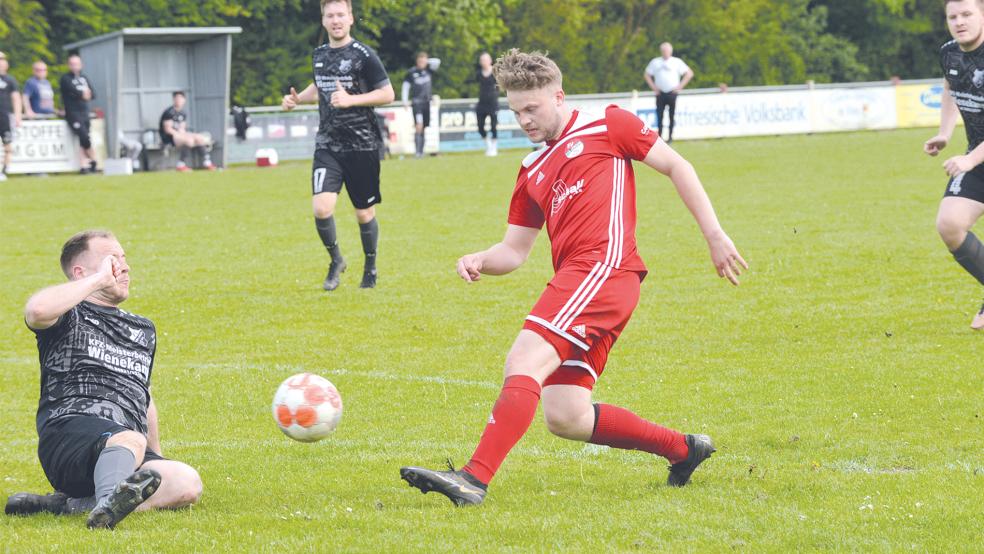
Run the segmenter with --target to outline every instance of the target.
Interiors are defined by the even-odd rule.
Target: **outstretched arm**
[[[647,165],[668,176],[673,183],[679,195],[697,222],[708,244],[713,263],[720,277],[727,278],[733,285],[738,285],[742,267],[747,269],[748,265],[738,252],[733,243],[721,227],[710,201],[692,165],[662,140],[657,140],[643,161]]]
[[[32,296],[28,301],[25,307],[25,321],[30,328],[37,330],[45,329],[55,325],[60,317],[94,293],[104,288],[112,286],[116,283],[116,279],[120,275],[119,264],[114,256],[107,256],[103,261],[98,272],[87,277],[43,289]]]
[[[510,224],[502,241],[483,251],[466,255],[459,259],[457,263],[457,273],[467,282],[479,281],[482,274],[491,275],[501,275],[511,272],[519,267],[526,261],[539,233],[539,229],[514,225]]]

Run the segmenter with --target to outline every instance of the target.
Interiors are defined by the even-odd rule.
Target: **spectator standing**
[[[665,138],[668,143],[672,142],[675,123],[675,110],[678,93],[683,90],[694,76],[693,72],[682,59],[673,56],[673,47],[668,41],[660,44],[661,56],[651,60],[644,73],[647,84],[656,93],[657,117],[659,134]],[[668,135],[663,135],[664,121],[663,113],[669,107],[669,114]]]

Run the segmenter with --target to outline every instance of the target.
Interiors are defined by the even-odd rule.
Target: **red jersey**
[[[635,236],[636,216],[636,198],[634,176],[631,160],[643,160],[657,140],[658,134],[632,113],[612,105],[607,107],[603,116],[593,116],[575,110],[567,127],[556,140],[550,141],[523,161],[511,201],[508,222],[513,225],[540,229],[546,222],[555,272],[571,262],[600,262],[612,268],[646,273],[646,268],[638,253]]]

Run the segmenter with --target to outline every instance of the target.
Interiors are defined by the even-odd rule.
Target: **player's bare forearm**
[[[945,137],[949,140],[956,126],[959,115],[959,111],[955,101],[951,95],[948,82],[945,82],[941,100],[941,122],[939,131],[939,135]]]
[[[108,286],[107,276],[100,274],[95,274],[85,278],[46,288],[34,294],[28,301],[25,307],[25,322],[32,328],[38,330],[50,327],[56,323],[59,318],[92,294]]]
[[[504,239],[486,250],[464,256],[457,262],[457,272],[465,281],[470,282],[479,280],[481,275],[503,275],[513,271],[525,263],[539,233],[539,229],[513,225],[509,225]]]
[[[393,102],[395,95],[392,85],[387,85],[381,88],[376,89],[367,93],[349,96],[353,102],[352,106],[367,107],[380,106]]]
[[[670,178],[682,200],[697,222],[707,242],[713,264],[719,276],[728,279],[733,285],[738,285],[742,269],[749,266],[738,252],[733,243],[721,227],[709,198],[700,181],[692,165],[661,140],[657,140],[643,161],[647,165],[666,175]]]
[[[148,430],[147,439],[147,444],[148,448],[159,454],[163,454],[160,444],[160,438],[158,422],[158,417],[156,405],[152,396],[148,404],[147,415]]]
[[[318,100],[318,90],[315,84],[311,82],[305,89],[298,93],[299,103],[316,103]]]

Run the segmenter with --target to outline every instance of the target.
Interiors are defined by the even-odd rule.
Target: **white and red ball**
[[[341,419],[343,406],[340,394],[334,385],[326,379],[310,373],[301,373],[286,379],[280,386],[275,394],[272,406],[273,417],[281,431],[289,437],[302,442],[313,442],[323,439],[333,432]]]

